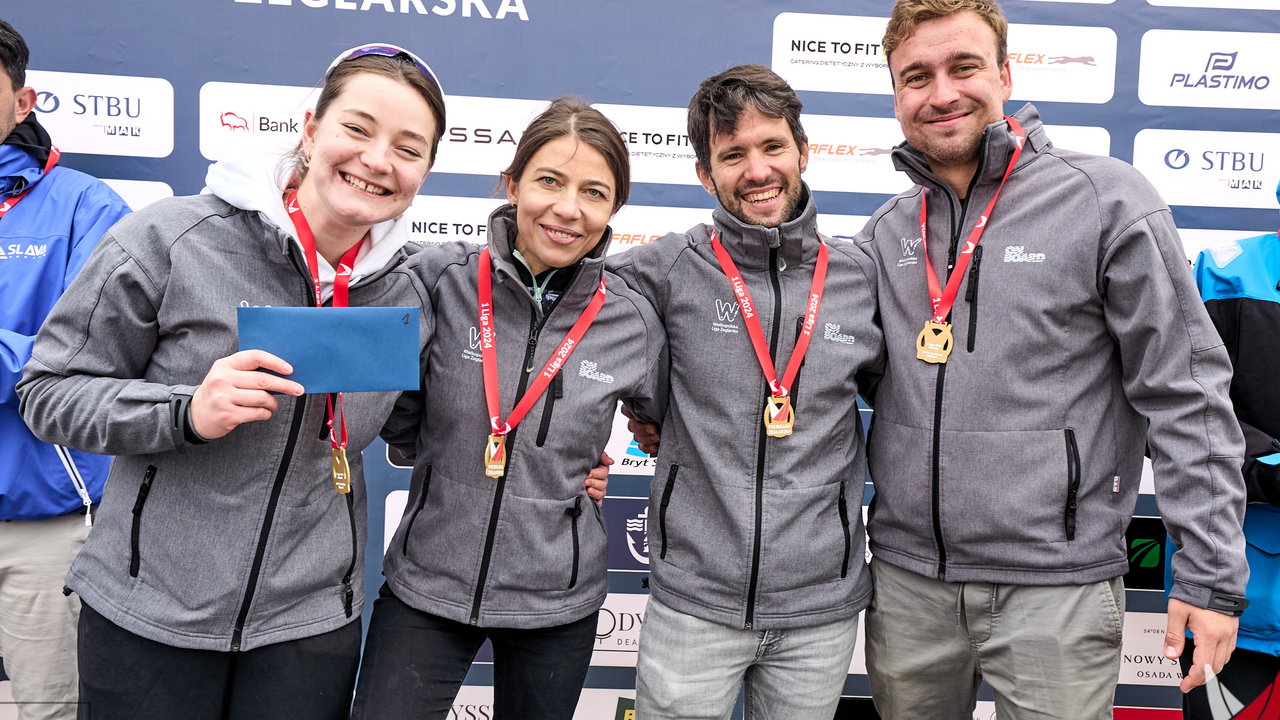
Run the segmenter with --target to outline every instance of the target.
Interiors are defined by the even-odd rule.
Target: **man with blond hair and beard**
[[[971,718],[979,681],[992,685],[998,714],[1005,718],[1109,719],[1118,675],[1124,611],[1125,529],[1133,512],[1147,448],[1154,464],[1157,498],[1170,536],[1177,547],[1164,650],[1169,659],[1180,656],[1188,628],[1195,636],[1194,661],[1181,689],[1204,683],[1206,666],[1219,671],[1232,652],[1247,575],[1240,522],[1245,494],[1240,472],[1243,444],[1227,396],[1232,367],[1197,295],[1169,209],[1139,172],[1121,161],[1054,148],[1032,104],[1004,116],[1013,85],[1006,50],[1007,21],[992,0],[898,0],[882,43],[892,76],[895,111],[907,140],[893,152],[894,162],[916,185],[879,208],[855,242],[878,263],[878,300],[888,352],[888,367],[877,392],[869,454],[876,493],[869,521],[875,598],[866,618],[868,667],[877,710],[886,720]]]

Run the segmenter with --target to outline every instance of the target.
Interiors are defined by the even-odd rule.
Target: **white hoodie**
[[[210,166],[206,176],[206,186],[202,192],[212,194],[241,209],[256,211],[266,220],[294,239],[302,247],[284,204],[283,193],[293,176],[286,155],[256,155],[222,160]],[[369,232],[369,240],[362,244],[352,271],[351,284],[357,283],[363,275],[378,271],[409,241],[409,220],[402,216],[374,225]],[[325,299],[331,298],[335,271],[323,256],[317,256],[322,294]]]

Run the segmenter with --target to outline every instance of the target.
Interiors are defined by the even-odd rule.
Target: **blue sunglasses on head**
[[[421,72],[428,77],[440,92],[444,94],[443,88],[434,72],[421,58],[406,49],[393,45],[382,43],[372,43],[351,48],[337,56],[328,67],[325,74],[326,79],[341,62],[368,55],[374,55],[394,58],[402,56],[410,61]]]

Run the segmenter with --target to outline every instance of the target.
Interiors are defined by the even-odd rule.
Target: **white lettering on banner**
[[[1133,164],[1153,183],[1165,201],[1172,205],[1275,209],[1275,168],[1280,159],[1280,136],[1270,133],[1146,129],[1138,132],[1134,140]]]
[[[773,23],[772,68],[798,90],[813,90],[888,95],[894,92],[880,44],[886,18],[796,13],[779,13]],[[1013,99],[1083,103],[1106,103],[1114,96],[1117,38],[1113,29],[1096,27],[1013,24],[1009,26],[1009,60],[1016,76]]]
[[[530,21],[524,0],[460,0],[435,0],[435,4],[429,8],[424,6],[423,0],[397,0],[375,0],[297,0],[301,6],[317,9],[324,8],[332,4],[333,9],[367,11],[377,8],[388,13],[425,15],[452,16],[461,8],[461,17],[475,17],[500,20],[510,16],[523,21]],[[292,6],[295,0],[265,0],[266,5]],[[264,0],[232,0],[236,3],[253,4],[264,4]],[[490,4],[498,6],[493,13],[489,9]]]
[[[1280,39],[1276,34],[1261,33],[1191,31],[1155,29],[1142,36],[1138,87],[1140,99],[1146,104],[1191,107],[1226,107],[1256,110],[1280,108],[1280,82],[1273,82],[1272,74],[1277,72],[1275,48]]]
[[[167,79],[157,78],[29,70],[27,83],[39,89],[35,111],[38,120],[55,139],[62,152],[143,157],[166,157],[172,153],[174,132],[174,89]]]

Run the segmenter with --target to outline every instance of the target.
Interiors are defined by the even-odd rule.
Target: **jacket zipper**
[[[132,510],[131,547],[131,553],[129,569],[129,575],[134,578],[138,578],[140,562],[140,527],[142,511],[150,491],[151,485],[157,470],[156,465],[147,465],[135,503]]]
[[[427,466],[421,494],[419,500],[410,516],[405,532],[402,545],[402,553],[407,555],[410,534],[417,517],[425,505],[431,481],[432,466]]]
[[[1079,452],[1073,428],[1065,428],[1065,433],[1067,457],[1068,483],[1067,499],[1064,514],[1065,535],[1067,540],[1074,540],[1076,532],[1077,499],[1081,476]]]
[[[512,429],[505,437],[507,456],[506,471],[497,479],[482,559],[469,620],[469,625],[476,626],[478,622],[484,588],[491,563],[493,547],[504,493],[507,474],[512,465],[511,455],[514,449],[514,440],[517,429]],[[538,307],[531,308],[529,336],[519,383],[515,395],[519,399],[526,390],[528,378],[531,372],[540,332],[547,316],[539,320]]]
[[[842,479],[839,486],[838,509],[843,532],[844,542],[844,552],[841,573],[841,579],[847,578],[851,549],[851,541],[848,506],[845,494],[846,486],[846,481]]]
[[[977,305],[979,278],[979,270],[984,246],[979,245],[975,249],[972,256],[965,296],[966,302],[970,304],[969,311],[969,321],[967,341],[967,351],[970,353],[974,352],[977,327],[978,309]]]
[[[570,517],[572,525],[572,536],[573,558],[571,576],[568,586],[568,589],[575,587],[578,575],[580,550],[579,541],[579,527],[578,522],[579,518],[582,514],[581,503],[581,495],[575,498],[574,507],[565,509],[565,514]]]
[[[256,589],[264,558],[275,513],[292,457],[301,429],[306,406],[306,395],[298,397],[295,403],[294,413],[286,443],[268,501],[242,602],[232,634],[231,651],[238,652],[241,647],[243,632]]]
[[[299,438],[307,405],[307,395],[298,396],[294,404],[294,412],[286,442],[269,497],[242,602],[233,630],[231,641],[231,652],[238,652],[242,644],[243,632],[254,596],[262,566],[276,510],[293,454]],[[297,258],[290,252],[290,258],[301,273],[306,272],[305,296],[309,302],[311,287],[309,270],[298,267]]]
[[[349,565],[343,577],[343,593],[344,613],[347,618],[352,617],[354,592],[352,584],[352,578],[356,564],[358,551],[357,530],[354,507],[354,494],[349,492],[345,494],[351,537],[351,552]]]
[[[665,559],[667,552],[667,541],[666,522],[667,510],[670,503],[679,467],[677,464],[672,464],[669,469],[668,477],[665,486],[659,508],[659,530],[661,537],[661,542],[660,559]]]
[[[763,490],[767,435],[763,422],[758,423],[758,448],[756,474],[752,561],[748,591],[745,624],[745,629],[752,629],[754,622],[754,612],[759,576],[759,570],[762,540]],[[773,292],[773,314],[770,347],[770,357],[776,357],[779,331],[781,323],[781,292],[777,266],[778,262],[778,248],[771,248],[769,259],[770,278]]]
[[[543,447],[548,433],[555,401],[563,397],[563,369],[554,376],[548,389],[538,434],[535,443],[537,447]]]

